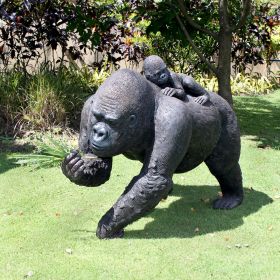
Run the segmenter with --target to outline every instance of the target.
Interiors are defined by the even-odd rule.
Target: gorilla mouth
[[[92,144],[92,147],[94,150],[101,151],[105,149],[106,148],[95,144]]]

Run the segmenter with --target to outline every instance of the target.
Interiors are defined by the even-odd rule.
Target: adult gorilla
[[[143,162],[143,166],[139,175],[134,177],[121,196],[108,212],[100,220],[96,233],[99,238],[111,238],[123,236],[123,228],[153,209],[172,189],[172,177],[174,173],[186,172],[196,167],[202,162],[206,163],[210,171],[218,179],[223,195],[212,203],[215,209],[230,209],[239,205],[243,198],[242,176],[238,162],[240,154],[240,135],[235,114],[226,101],[216,94],[210,93],[210,100],[203,106],[194,102],[190,96],[185,102],[162,94],[157,86],[151,83],[138,73],[127,69],[117,71],[102,84],[96,93],[85,104],[82,114],[79,144],[82,151],[86,153],[91,152],[100,159],[83,160],[77,152],[71,153],[62,164],[63,173],[72,181],[78,184],[89,186],[97,186],[109,179],[111,168],[111,158],[116,155],[123,154],[129,158]]]

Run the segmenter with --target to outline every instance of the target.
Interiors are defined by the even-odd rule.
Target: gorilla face
[[[155,55],[152,55],[147,57],[144,61],[143,69],[145,77],[150,81],[155,84],[162,88],[169,86],[171,80],[171,76],[170,72],[167,68],[166,64],[164,62],[159,56]]]
[[[117,71],[105,81],[85,106],[84,122],[81,126],[80,139],[81,144],[86,143],[85,145],[97,156],[102,157],[110,157],[127,152],[143,150],[149,136],[146,135],[153,125],[155,104],[155,100],[152,88],[145,78],[127,69]]]
[[[171,76],[170,78],[170,74],[169,70],[165,67],[161,69],[153,69],[153,71],[145,71],[145,75],[148,80],[162,88],[165,88],[169,83]]]
[[[110,157],[121,153],[129,147],[129,142],[134,131],[137,123],[137,118],[135,114],[124,113],[120,115],[113,114],[94,106],[92,112],[90,120],[90,127],[89,144],[91,149],[95,155],[102,157]]]

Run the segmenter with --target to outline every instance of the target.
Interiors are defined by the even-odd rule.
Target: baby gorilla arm
[[[206,90],[191,77],[184,74],[180,74],[182,80],[182,84],[184,89],[186,93],[196,97],[195,102],[203,105],[205,103],[210,99],[210,96],[207,90]]]
[[[180,79],[175,72],[170,72],[170,78],[168,83],[171,85],[172,85],[172,87],[168,86],[162,89],[162,93],[166,95],[167,96],[175,97],[181,100],[184,100],[186,95],[186,94],[181,83]]]
[[[185,93],[183,89],[180,89],[167,87],[163,89],[162,88],[162,93],[167,96],[176,97],[181,100],[184,100],[186,94]]]

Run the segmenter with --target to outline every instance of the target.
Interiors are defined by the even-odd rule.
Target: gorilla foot
[[[243,197],[244,196],[230,195],[224,195],[224,196],[215,200],[214,200],[213,204],[213,208],[216,209],[231,209],[236,207],[242,203]]]

